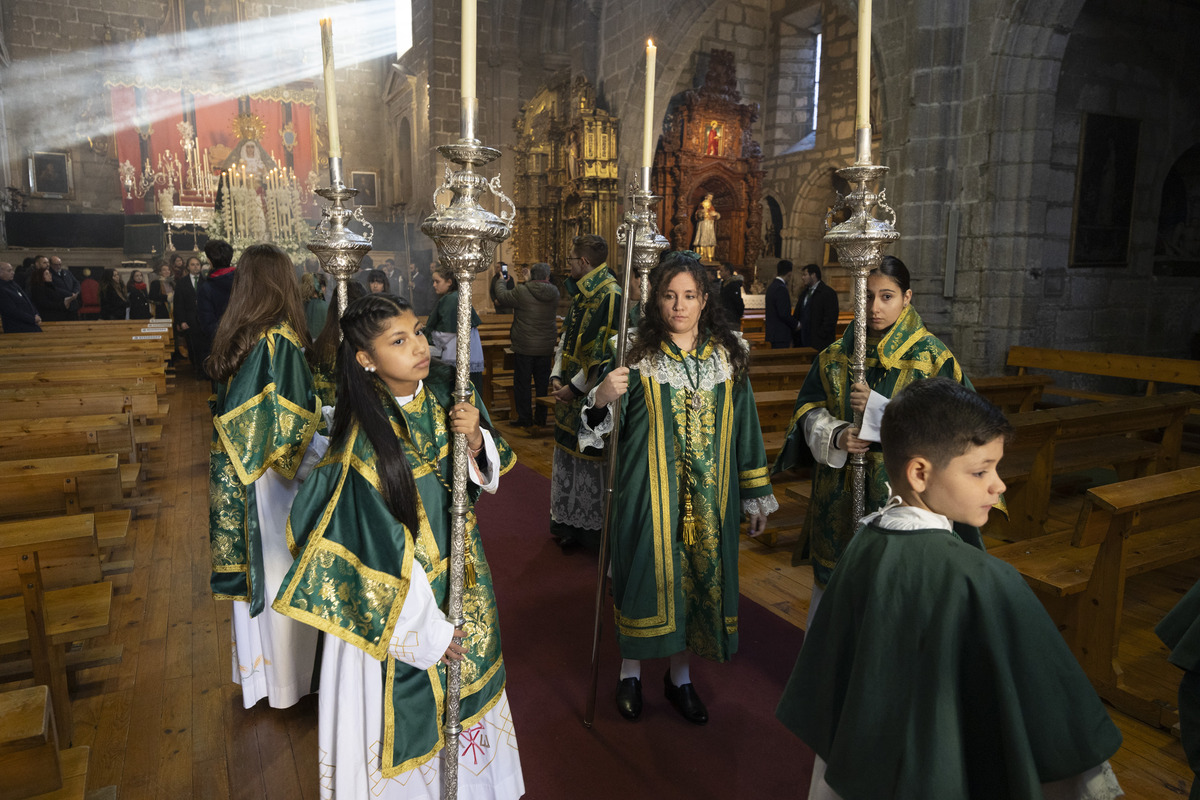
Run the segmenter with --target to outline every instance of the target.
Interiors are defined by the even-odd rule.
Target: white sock
[[[683,651],[673,654],[670,658],[670,670],[671,680],[674,685],[678,687],[691,682],[689,663],[689,656],[687,651]]]
[[[623,659],[620,674],[620,680],[625,680],[629,678],[638,678],[640,681],[641,671],[641,664],[640,660],[632,659]]]

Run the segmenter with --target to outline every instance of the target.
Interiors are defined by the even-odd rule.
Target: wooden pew
[[[788,364],[784,363],[753,363],[748,370],[748,375],[755,392],[789,389],[794,393],[798,393],[811,368],[811,364],[807,363]]]
[[[1200,388],[1200,361],[1182,359],[1014,346],[1009,349],[1007,365],[1016,368],[1022,376],[1032,369],[1125,379],[1136,382],[1145,381],[1145,396],[1157,395],[1160,383],[1181,385]],[[1050,384],[1044,391],[1048,394],[1087,400],[1106,400],[1124,396],[1117,394],[1080,390]]]
[[[1200,556],[1200,529],[1195,522],[1200,513],[1200,466],[1136,479],[1090,489],[1073,531],[991,549],[989,553],[1015,566],[1043,602],[1100,695],[1118,709],[1149,724],[1169,728],[1177,722],[1177,714],[1168,710],[1176,698],[1154,698],[1125,682],[1118,649],[1126,578]]]
[[[60,789],[63,783],[57,734],[48,687],[37,685],[0,693],[0,775],[5,775],[4,786],[0,788],[0,798],[24,798]]]
[[[102,453],[116,453],[131,464],[139,461],[139,445],[157,442],[161,437],[162,425],[136,426],[131,413],[121,414],[15,420],[0,420],[0,460],[79,455]]]
[[[88,509],[105,509],[124,500],[124,490],[135,488],[140,471],[140,464],[120,465],[115,453],[82,456],[0,461],[0,517],[9,518],[53,514],[76,514]]]
[[[767,347],[753,347],[750,352],[750,366],[769,364],[776,364],[781,363],[798,365],[803,364],[812,364],[818,354],[816,350],[807,347],[774,349]]]
[[[0,547],[0,617],[0,654],[29,653],[35,682],[49,687],[60,737],[69,744],[73,736],[73,719],[67,685],[66,646],[108,633],[111,615],[112,583],[104,581],[57,589],[45,589],[40,561],[92,546],[95,532],[76,528],[59,528],[24,537],[8,546]]]
[[[988,535],[1004,539],[1026,539],[1042,535],[1048,515],[1052,476],[1085,469],[1112,467],[1122,479],[1178,469],[1184,419],[1189,409],[1200,402],[1200,396],[1187,391],[1158,396],[1081,404],[1010,415],[1016,433],[998,470],[1007,485],[1008,521],[995,514],[986,527]]]
[[[65,384],[91,384],[110,385],[116,382],[146,383],[153,386],[160,395],[165,393],[167,388],[165,368],[164,364],[139,366],[82,366],[70,364],[59,367],[48,362],[15,369],[0,370],[0,388],[22,388],[34,385]]]
[[[1034,410],[1036,405],[1040,400],[1045,389],[1053,381],[1049,376],[1039,375],[1017,375],[1013,376],[987,376],[971,380],[976,391],[1007,413],[1022,413]]]
[[[169,406],[160,401],[157,388],[151,384],[111,382],[89,384],[57,383],[28,387],[13,388],[0,386],[0,420],[26,420],[47,417],[66,417],[78,415],[106,415],[130,413],[140,419],[166,415]]]
[[[793,389],[780,390],[761,392],[755,392],[755,401],[758,412],[760,425],[763,432],[785,431],[790,423],[795,405],[797,391]]]

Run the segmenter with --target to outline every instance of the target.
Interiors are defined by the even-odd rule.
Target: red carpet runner
[[[596,566],[595,556],[579,550],[565,555],[549,536],[549,481],[520,464],[503,478],[497,495],[481,497],[477,509],[498,600],[511,703],[529,800],[586,800],[590,798],[749,798],[806,796],[811,767],[812,754],[774,718],[774,710],[801,644],[802,632],[744,597],[740,609],[740,650],[729,663],[719,664],[693,658],[691,670],[696,690],[709,708],[710,722],[696,727],[682,719],[663,696],[662,679],[667,660],[643,663],[644,710],[640,721],[628,722],[618,715],[613,701],[620,663],[612,622],[611,604],[605,613],[596,720],[590,731],[581,723],[589,677]]]

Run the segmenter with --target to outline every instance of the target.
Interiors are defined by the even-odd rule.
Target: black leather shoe
[[[682,716],[690,722],[697,724],[705,724],[708,720],[707,709],[696,693],[692,682],[686,683],[681,686],[676,686],[672,683],[669,671],[664,676],[664,682],[665,696]]]
[[[639,718],[643,706],[642,687],[640,679],[636,677],[620,680],[616,695],[616,704],[619,712],[625,719],[634,720]]]

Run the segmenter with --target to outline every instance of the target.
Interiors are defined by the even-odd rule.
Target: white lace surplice
[[[602,526],[605,465],[603,461],[578,458],[556,447],[552,454],[551,519],[556,522],[587,530],[600,530]]]

